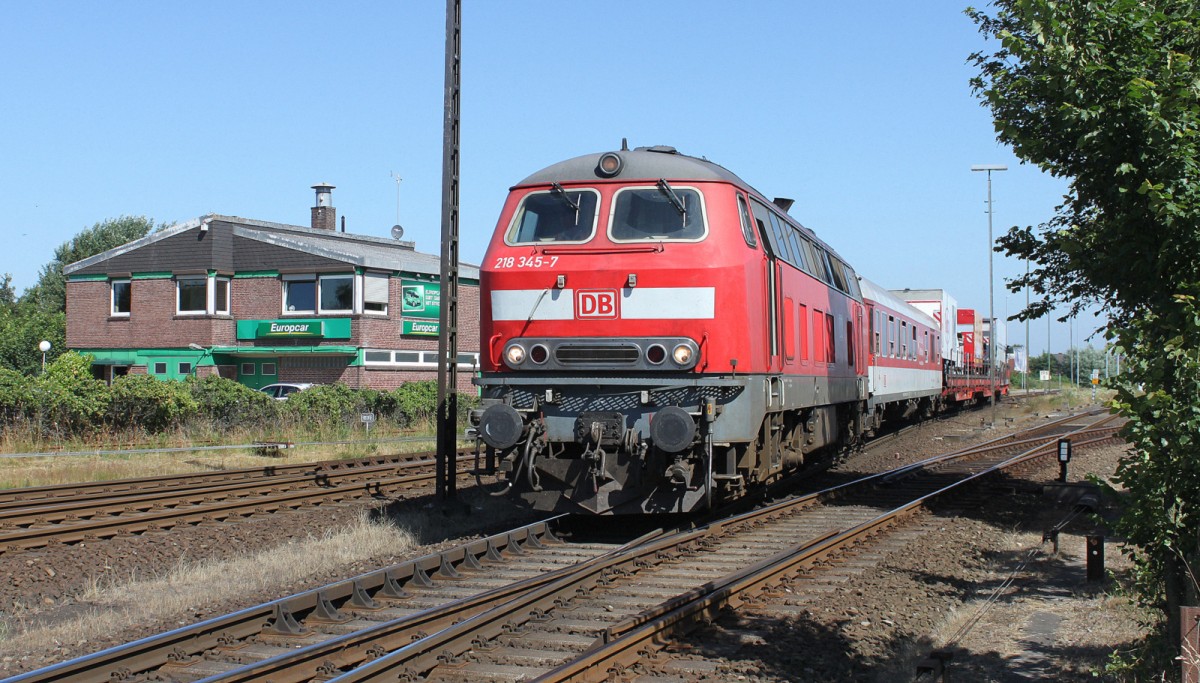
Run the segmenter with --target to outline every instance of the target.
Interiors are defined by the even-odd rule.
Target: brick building
[[[67,266],[67,348],[94,356],[95,376],[108,380],[123,374],[149,374],[164,380],[218,374],[256,388],[275,382],[345,383],[350,386],[389,389],[415,379],[437,379],[440,257],[417,252],[412,242],[337,232],[329,185],[316,185],[317,205],[312,208],[312,228],[211,214],[174,226]],[[478,360],[478,266],[461,264],[458,306],[459,388],[473,392],[470,379]]]

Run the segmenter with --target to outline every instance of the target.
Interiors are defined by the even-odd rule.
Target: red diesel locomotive
[[[865,301],[856,272],[830,247],[787,214],[788,200],[769,200],[727,169],[664,146],[580,156],[542,169],[511,189],[481,268],[481,407],[472,415],[476,433],[512,491],[535,509],[610,514],[691,512],[778,477],[822,453],[848,446],[890,414],[906,414],[941,402],[935,394],[908,391],[908,376],[893,395],[882,384],[874,394],[868,364],[895,345],[889,362],[899,374],[905,366],[941,377],[941,360],[932,320],[920,330],[913,324],[916,309],[890,315],[907,321],[894,338],[872,331],[874,312],[908,305],[898,301]]]

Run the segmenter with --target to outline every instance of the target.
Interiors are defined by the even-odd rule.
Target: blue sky
[[[830,243],[863,275],[887,287],[945,287],[966,307],[988,307],[986,182],[972,164],[1007,164],[1010,170],[994,175],[995,235],[1014,224],[1037,224],[1051,216],[1067,185],[1019,162],[996,142],[990,117],[970,92],[968,55],[986,46],[957,0],[858,3],[661,1],[557,2],[464,0],[463,16],[461,257],[478,264],[508,187],[543,166],[581,154],[618,148],[623,136],[634,146],[666,144],[724,165],[768,195],[795,198],[791,213]],[[20,3],[6,6],[6,39],[0,45],[0,79],[7,93],[0,103],[0,179],[8,205],[0,214],[1,272],[11,272],[18,292],[32,284],[57,245],[98,221],[124,214],[173,223],[212,212],[307,226],[315,182],[335,184],[334,202],[349,231],[386,237],[398,211],[394,172],[400,174],[399,220],[421,251],[439,251],[444,25],[443,2],[209,2]],[[1025,296],[1006,293],[1001,280],[1025,270],[1022,263],[996,255],[996,316],[1017,311]],[[1033,351],[1045,349],[1045,321],[1031,325]],[[1066,348],[1067,326],[1055,322],[1052,349]],[[1009,340],[1023,343],[1024,327],[1013,323]]]

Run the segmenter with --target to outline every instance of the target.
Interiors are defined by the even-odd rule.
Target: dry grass
[[[1092,393],[1090,388],[1082,388],[1064,385],[1059,393],[1043,396],[1033,397],[1022,403],[1027,411],[1043,414],[1090,406],[1105,405],[1115,397],[1116,392],[1108,389],[1098,389],[1096,393],[1096,399],[1092,400]],[[1058,386],[1051,386],[1052,389],[1058,389]]]
[[[0,650],[11,652],[35,652],[66,645],[78,646],[135,628],[158,625],[162,629],[193,622],[196,614],[209,612],[220,603],[227,601],[258,602],[262,595],[280,596],[289,592],[286,587],[310,578],[334,574],[340,576],[347,566],[373,558],[393,556],[407,552],[415,546],[413,532],[389,523],[372,523],[365,514],[358,522],[336,531],[229,561],[217,562],[183,563],[164,575],[147,579],[119,581],[111,578],[89,586],[77,600],[81,610],[73,616],[49,626],[39,626],[20,622],[0,623]]]
[[[27,457],[0,457],[0,489],[122,479],[128,478],[193,473],[233,469],[265,467],[330,459],[352,459],[386,453],[425,451],[433,448],[433,440],[428,441],[305,445],[280,451],[280,457],[268,457],[255,454],[252,449],[201,450],[103,455],[66,455]],[[139,444],[131,448],[175,447],[186,446],[186,441],[175,444]],[[77,450],[107,450],[108,446],[96,445],[90,446],[80,445]],[[229,440],[233,444],[249,442]]]

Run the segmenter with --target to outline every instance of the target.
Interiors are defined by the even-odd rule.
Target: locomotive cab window
[[[674,186],[660,180],[658,186],[642,188],[623,188],[616,193],[611,211],[609,234],[612,241],[694,241],[702,239],[706,233],[706,221],[701,193],[693,188]]]
[[[757,243],[754,233],[753,220],[750,215],[749,209],[746,203],[746,199],[739,193],[737,197],[742,234],[747,244],[751,247],[756,247]]]
[[[557,185],[551,190],[530,193],[523,198],[506,237],[507,244],[568,243],[580,243],[590,240],[595,230],[598,193],[590,189],[566,189]]]

